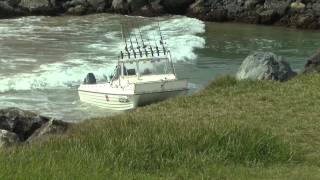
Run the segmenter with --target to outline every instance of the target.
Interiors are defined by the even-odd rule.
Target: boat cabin
[[[161,52],[158,48],[154,48],[158,50],[154,51],[150,50],[145,52],[141,54],[136,53],[134,56],[132,53],[125,53],[121,52],[121,56],[119,57],[118,64],[115,69],[113,74],[111,77],[111,81],[119,80],[119,76],[122,79],[131,78],[135,78],[139,79],[141,77],[145,76],[158,75],[175,74],[174,68],[169,51],[164,49]]]

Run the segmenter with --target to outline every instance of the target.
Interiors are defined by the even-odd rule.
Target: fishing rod
[[[158,17],[158,28],[161,40],[160,41],[160,45],[161,43],[163,50],[165,56],[166,54],[166,50],[164,44],[164,39],[162,35],[160,25],[160,21]]]
[[[143,47],[145,51],[146,56],[148,56],[148,53],[146,47],[147,47],[144,42],[140,28],[138,28],[140,37],[142,42]]]
[[[156,49],[158,56],[160,56],[159,47],[158,49],[157,42],[155,37],[155,33],[153,33],[153,36],[155,44]]]
[[[124,31],[123,25],[121,25],[122,37],[122,38],[125,42],[125,46],[126,44],[125,49],[126,50],[129,58],[130,60],[130,53],[128,49],[127,39]]]
[[[140,55],[140,57],[142,57],[142,53],[140,48],[141,48],[139,43],[135,32],[133,32],[136,42],[138,51],[139,51]],[[131,24],[132,29],[133,29],[133,25]]]
[[[136,53],[134,49],[132,40],[131,35],[132,34],[128,32],[129,36],[129,40],[130,40],[131,47],[130,47],[134,54],[135,59],[136,57]]]

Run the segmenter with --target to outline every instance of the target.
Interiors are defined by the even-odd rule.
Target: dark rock
[[[209,11],[209,8],[205,7],[204,2],[204,0],[198,0],[192,4],[187,11],[187,14],[190,16],[194,16],[204,20],[206,19],[206,15]]]
[[[53,119],[51,120],[45,124],[44,124],[38,129],[28,138],[27,142],[33,142],[37,140],[44,140],[48,138],[53,135],[57,135],[65,133],[70,125],[71,124],[63,121]]]
[[[250,55],[245,59],[240,67],[238,72],[236,76],[239,80],[245,79],[258,80],[272,80],[285,81],[289,80],[298,74],[292,70],[289,64],[282,59],[282,57],[278,56],[277,57],[274,53],[266,52],[257,52]]]
[[[302,73],[307,73],[318,72],[316,73],[320,72],[320,48],[307,62],[304,68],[304,72]]]
[[[184,14],[187,10],[191,4],[195,2],[195,0],[162,0],[161,3],[162,4],[166,12],[168,12],[174,14]]]
[[[25,15],[25,13],[20,10],[21,9],[15,7],[16,4],[12,1],[0,1],[0,18],[5,18],[17,16],[21,15]]]
[[[135,12],[141,10],[141,8],[145,6],[145,8],[147,8],[146,5],[148,5],[148,0],[128,0],[128,4],[129,6],[130,12]]]
[[[20,142],[19,137],[14,133],[6,130],[0,129],[0,148],[7,147],[19,144]]]
[[[317,2],[312,5],[312,9],[314,13],[316,16],[320,16],[320,2]]]
[[[70,7],[67,12],[66,14],[75,15],[82,15],[86,14],[87,10],[88,9],[84,6],[82,5],[78,5],[74,7]]]
[[[96,12],[104,12],[107,7],[108,9],[109,4],[104,0],[87,0],[87,1],[90,7],[91,6],[94,10]]]
[[[7,108],[9,109],[4,109],[0,110],[0,129],[3,129],[12,132],[16,133],[19,137],[20,140],[23,141],[25,140],[34,133],[34,131],[41,127],[44,124],[49,121],[49,118],[41,116],[31,112],[15,108]]]
[[[122,13],[128,13],[129,9],[129,8],[128,4],[126,0],[113,0],[112,3],[111,9],[115,12]]]
[[[21,0],[21,2],[19,4],[20,7],[24,9],[25,9],[31,13],[39,13],[43,14],[50,13],[48,14],[53,13],[54,10],[51,4],[51,1],[47,0]]]
[[[272,24],[279,20],[280,18],[284,16],[289,6],[289,1],[269,0],[267,2],[266,0],[263,6],[259,11],[258,9],[258,13],[260,17],[260,23],[263,24]]]

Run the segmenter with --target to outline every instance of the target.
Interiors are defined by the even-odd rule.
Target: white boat
[[[135,47],[130,35],[130,42],[126,37],[122,30],[122,33],[125,44],[125,50],[120,52],[120,56],[118,58],[118,62],[113,74],[108,82],[101,83],[97,83],[93,73],[88,74],[84,82],[78,89],[79,96],[81,101],[95,105],[104,108],[115,110],[127,110],[167,99],[174,96],[185,95],[188,90],[188,84],[187,80],[179,80],[176,75],[170,52],[163,40],[159,26],[159,33],[161,38],[159,46],[158,48],[156,41],[154,46],[145,44],[140,31],[140,41],[135,35]],[[131,45],[128,49],[129,41]]]

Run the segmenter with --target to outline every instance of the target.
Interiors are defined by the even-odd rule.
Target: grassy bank
[[[129,179],[133,178],[144,179],[170,178],[175,179],[214,179],[320,179],[320,95],[319,91],[320,83],[320,75],[300,76],[288,83],[282,83],[267,81],[260,82],[248,81],[239,82],[229,77],[220,78],[211,83],[207,88],[192,96],[174,98],[164,102],[137,109],[133,111],[112,117],[92,119],[72,127],[68,133],[62,137],[54,137],[48,142],[39,143],[0,151],[0,179],[96,179],[117,178]]]

